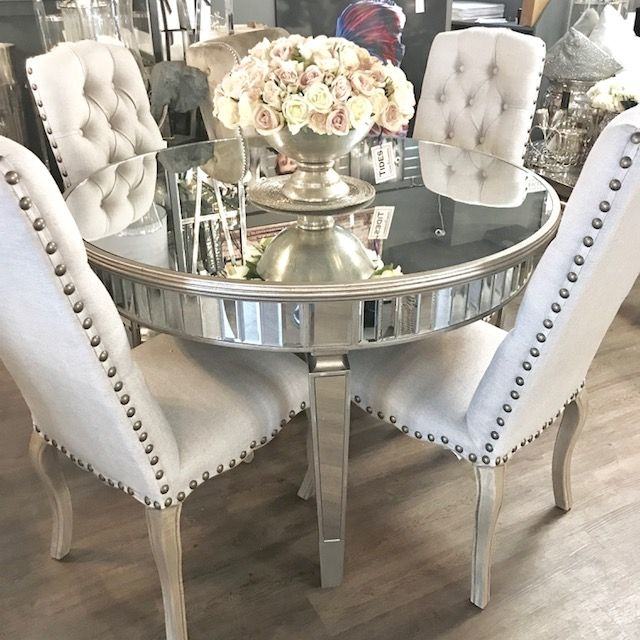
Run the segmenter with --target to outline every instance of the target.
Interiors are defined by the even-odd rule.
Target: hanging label
[[[368,236],[368,240],[383,240],[388,238],[395,209],[395,206],[376,206],[374,209]]]
[[[371,149],[375,183],[378,184],[395,180],[397,175],[395,159],[394,146],[392,142],[387,142],[374,146]]]
[[[416,14],[423,13],[424,13],[426,9],[426,5],[425,0],[416,0],[415,6],[415,10]]]

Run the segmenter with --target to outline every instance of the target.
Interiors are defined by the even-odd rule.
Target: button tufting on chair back
[[[434,40],[429,56],[415,122],[414,138],[452,145],[471,150],[476,149],[521,165],[535,110],[546,52],[545,43],[538,38],[517,33],[510,30],[478,27],[459,31],[440,33]]]
[[[78,42],[61,43],[48,53],[26,60],[27,76],[44,128],[64,181],[65,188],[75,185],[97,170],[109,164],[126,159],[141,153],[157,150],[166,146],[157,125],[150,112],[149,101],[141,74],[131,52],[122,46],[86,40]]]

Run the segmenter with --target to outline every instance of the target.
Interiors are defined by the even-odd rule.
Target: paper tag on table
[[[374,209],[368,236],[368,240],[383,240],[388,238],[395,209],[395,206],[376,206]]]
[[[395,160],[394,146],[392,142],[387,142],[374,146],[371,149],[375,183],[378,184],[390,181],[395,180],[397,176],[397,170]]]

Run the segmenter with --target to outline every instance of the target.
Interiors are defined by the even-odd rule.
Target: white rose
[[[283,93],[279,86],[274,81],[270,80],[265,83],[262,93],[262,98],[266,104],[277,109],[281,109]]]
[[[324,113],[329,113],[331,110],[333,105],[334,99],[329,89],[325,84],[319,83],[314,83],[305,90],[304,96],[312,110]]]
[[[377,123],[381,124],[382,115],[385,111],[387,107],[389,102],[384,91],[385,90],[378,90],[370,99],[372,104],[374,117]]]
[[[394,85],[393,98],[398,105],[403,114],[411,117],[413,114],[415,102],[415,98],[412,83],[405,81],[398,85]]]
[[[249,94],[246,93],[241,95],[240,99],[238,102],[239,122],[240,126],[245,127],[253,126],[253,114],[257,105],[255,101],[251,99]]]
[[[358,69],[360,65],[360,61],[358,56],[357,47],[350,45],[345,45],[339,53],[339,60],[342,67],[349,72]]]
[[[326,56],[320,56],[316,54],[313,59],[315,64],[325,73],[336,73],[339,69],[340,65],[339,60],[327,52]]]
[[[220,87],[225,96],[238,100],[247,82],[247,76],[242,70],[237,69],[225,75],[220,84]]]
[[[373,106],[370,100],[364,96],[356,96],[349,98],[346,104],[352,128],[357,128],[371,118],[373,111]]]
[[[225,127],[232,129],[236,128],[239,124],[239,110],[237,101],[224,95],[218,94],[215,100],[215,114]]]
[[[309,119],[309,106],[305,99],[298,95],[291,95],[284,100],[282,109],[283,115],[290,131],[294,134],[298,133],[302,127],[308,123]]]
[[[248,54],[266,61],[271,46],[271,42],[265,37],[262,41],[257,44],[251,49],[249,50]]]

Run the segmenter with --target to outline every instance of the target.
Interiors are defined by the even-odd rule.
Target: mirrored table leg
[[[312,435],[319,536],[319,549],[322,587],[336,587],[342,582],[344,561],[347,478],[350,410],[349,365],[346,354],[308,356],[310,396],[310,411]]]

